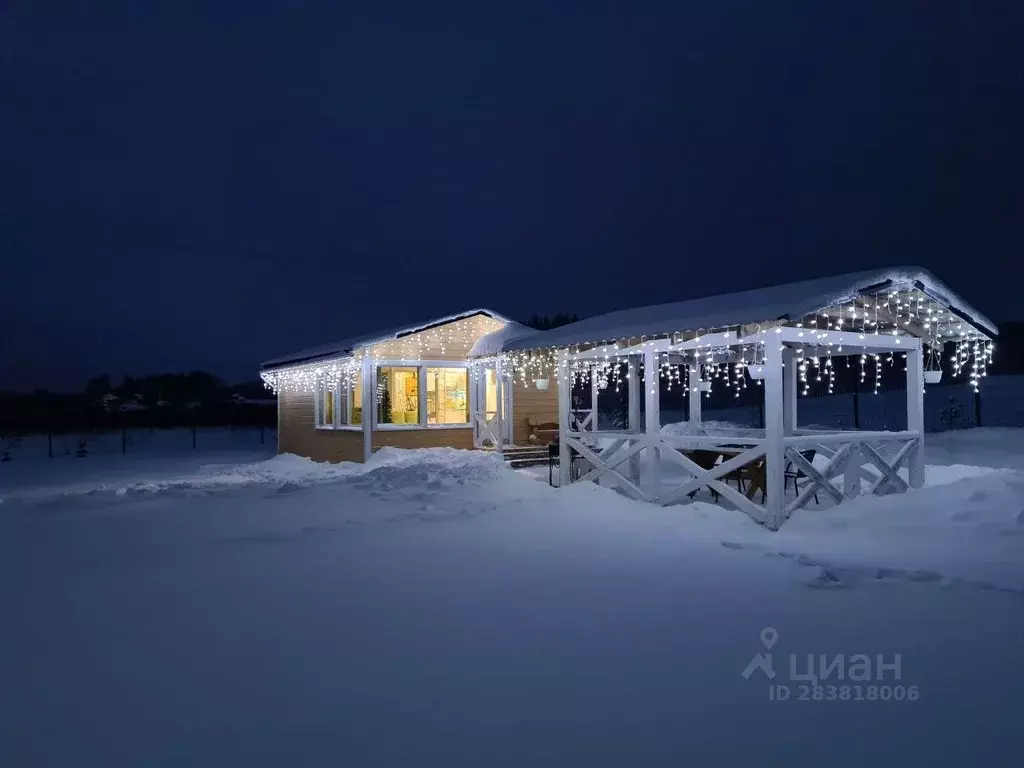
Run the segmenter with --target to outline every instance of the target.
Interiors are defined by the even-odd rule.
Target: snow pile
[[[436,491],[447,490],[460,486],[489,484],[497,480],[504,474],[511,472],[500,456],[492,452],[463,450],[444,447],[405,449],[386,447],[376,452],[369,463],[345,465],[345,480],[358,483],[361,487],[381,491],[408,489]]]
[[[725,421],[708,420],[695,423],[688,421],[684,421],[663,425],[659,433],[668,436],[697,436],[722,434],[731,437],[764,437],[764,430]]]
[[[540,332],[535,329],[510,321],[503,328],[484,335],[477,340],[468,354],[468,358],[491,357],[501,353],[506,343],[531,336]]]
[[[120,496],[136,493],[152,493],[187,490],[212,491],[261,485],[278,485],[283,490],[294,490],[332,482],[360,483],[360,487],[386,491],[402,488],[422,488],[434,491],[465,485],[477,485],[494,481],[508,470],[498,455],[488,452],[441,448],[403,449],[382,448],[366,463],[321,463],[291,454],[281,454],[264,461],[223,464],[205,464],[181,473],[152,477],[113,478],[90,483],[80,480],[68,485],[51,483],[46,486],[10,490],[4,495],[10,499],[30,500],[56,496],[69,497],[107,492]]]

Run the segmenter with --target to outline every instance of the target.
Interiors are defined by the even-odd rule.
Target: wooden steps
[[[514,469],[518,469],[535,466],[548,465],[549,455],[547,444],[538,446],[514,446],[506,447],[503,451],[503,460]]]

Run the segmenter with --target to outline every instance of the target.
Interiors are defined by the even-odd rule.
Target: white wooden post
[[[628,429],[634,433],[639,433],[642,427],[640,417],[640,401],[643,396],[639,378],[639,370],[642,359],[639,355],[632,355],[627,358],[628,362],[627,380],[628,384]],[[640,485],[640,459],[638,455],[630,458],[629,463],[630,480],[635,484]]]
[[[429,423],[427,408],[427,393],[428,389],[427,382],[427,373],[426,366],[420,366],[418,370],[418,381],[417,413],[420,424],[425,425]]]
[[[913,347],[907,351],[907,430],[918,433],[917,443],[908,456],[908,465],[909,485],[913,488],[923,487],[925,476],[924,451],[924,407],[923,398],[924,390],[922,346],[919,339],[912,339]]]
[[[784,432],[786,436],[793,436],[797,428],[797,407],[798,402],[797,393],[798,380],[795,350],[787,346],[783,351],[782,357],[783,363],[783,398]]]
[[[656,350],[652,347],[644,350],[645,434],[647,444],[646,453],[646,474],[645,491],[650,501],[655,501],[661,492],[660,467],[660,449],[653,445],[660,433],[660,381]]]
[[[599,390],[597,373],[598,368],[592,365],[589,370],[590,372],[591,394],[591,408],[590,431],[598,431],[598,404]]]
[[[504,398],[505,396],[504,389],[502,359],[500,355],[496,358],[495,365],[496,389],[497,408],[496,419],[496,450],[499,456],[503,456],[504,440]]]
[[[374,418],[375,376],[373,361],[368,353],[364,352],[362,363],[362,419],[363,441],[363,462],[369,461],[372,455],[372,422]]]
[[[785,448],[784,437],[784,397],[781,343],[772,338],[765,345],[765,358],[764,401],[766,449],[765,462],[766,478],[766,524],[773,529],[780,527],[783,521],[785,508],[784,489]]]
[[[701,399],[703,394],[700,388],[700,363],[695,360],[689,364],[689,421],[694,425],[699,425],[701,422]]]
[[[557,384],[558,388],[559,444],[559,486],[568,485],[571,480],[570,475],[570,450],[568,442],[569,437],[571,413],[571,394],[572,388],[566,352],[561,352],[558,358]]]

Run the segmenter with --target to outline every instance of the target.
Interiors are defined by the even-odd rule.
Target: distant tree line
[[[259,381],[228,385],[212,374],[204,371],[193,371],[186,373],[166,373],[141,377],[124,376],[116,384],[108,373],[90,378],[82,392],[56,393],[41,389],[31,393],[0,392],[0,435],[50,432],[87,431],[145,427],[164,428],[187,426],[271,426],[276,423],[276,405],[274,397]]]

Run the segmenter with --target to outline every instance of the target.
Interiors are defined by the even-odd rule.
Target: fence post
[[[121,430],[122,444],[122,453],[126,453],[127,447],[126,429],[123,426]]]
[[[196,448],[196,428],[194,425],[192,428],[192,447],[194,451]]]
[[[980,428],[982,425],[982,417],[981,398],[980,391],[976,390],[975,389],[974,396],[975,426]]]
[[[260,444],[263,445],[264,443],[264,427],[262,424],[260,427]]]
[[[53,457],[52,435],[52,431],[48,431],[48,456],[51,460]]]
[[[857,388],[855,388],[853,394],[853,409],[854,429],[860,429],[860,419],[859,396],[859,392]]]

